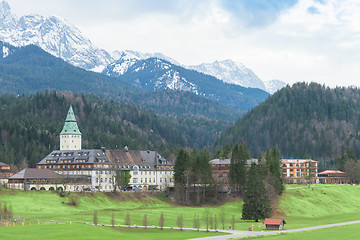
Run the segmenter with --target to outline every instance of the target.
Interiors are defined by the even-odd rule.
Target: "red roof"
[[[283,220],[285,225],[285,223],[284,219],[278,219],[266,218],[263,223],[263,224],[268,225],[281,225],[281,224]]]

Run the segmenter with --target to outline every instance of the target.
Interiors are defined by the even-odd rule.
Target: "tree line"
[[[244,202],[242,213],[243,219],[247,219],[256,220],[268,217],[271,211],[271,201],[275,199],[284,192],[284,185],[282,176],[281,159],[279,151],[275,148],[266,151],[264,155],[259,155],[258,159],[251,159],[247,143],[233,145],[230,149],[224,149],[221,153],[227,152],[226,157],[230,157],[230,163],[228,175],[230,191],[227,194],[233,194],[233,196],[242,198]],[[224,183],[219,183],[214,180],[210,163],[210,153],[205,149],[199,153],[194,149],[188,151],[185,149],[180,149],[177,155],[174,168],[175,194],[175,198],[178,203],[186,205],[195,205],[215,202],[219,199],[217,195],[222,186],[217,185]]]

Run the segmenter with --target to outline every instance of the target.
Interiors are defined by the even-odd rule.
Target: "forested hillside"
[[[131,149],[149,149],[158,151],[165,157],[177,152],[178,148],[186,146],[202,148],[212,144],[220,128],[224,128],[228,123],[201,118],[184,118],[162,117],[134,105],[119,102],[90,95],[80,95],[69,92],[63,93],[47,92],[29,96],[4,95],[0,97],[0,161],[24,167],[27,163],[32,167],[53,149],[59,149],[59,134],[62,128],[70,104],[72,104],[77,118],[83,141],[83,148],[99,148],[103,146],[109,149],[122,149],[127,146]]]
[[[250,111],[243,117],[237,120],[235,124],[227,129],[224,133],[215,143],[215,149],[219,149],[226,144],[238,142],[247,142],[251,153],[256,157],[260,152],[264,152],[271,147],[277,147],[283,157],[290,158],[302,158],[310,156],[314,159],[327,162],[328,166],[336,164],[332,161],[349,147],[354,148],[357,159],[360,157],[360,90],[356,88],[337,88],[333,89],[314,83],[297,83],[291,87],[287,86]]]
[[[124,81],[75,67],[33,45],[20,48],[13,47],[0,41],[0,84],[0,94],[33,94],[47,90],[66,91],[70,91],[78,93],[90,93],[99,96],[136,104],[164,115],[183,116],[193,116],[234,121],[241,115],[242,111],[227,107],[225,107],[221,104],[189,92],[165,90],[164,91],[146,92]]]
[[[219,103],[210,100],[205,98],[186,91],[172,90],[168,89],[166,90],[157,90],[159,91],[141,93],[136,96],[132,97],[131,102],[135,104],[143,107],[147,109],[150,109],[157,113],[165,115],[180,116],[186,117],[195,116],[199,117],[204,116],[211,119],[221,119],[228,120],[234,122],[238,118],[246,112],[244,111],[224,106]]]

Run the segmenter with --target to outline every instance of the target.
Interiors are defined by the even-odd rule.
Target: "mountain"
[[[215,77],[227,83],[239,85],[244,87],[257,88],[264,90],[266,90],[265,86],[263,82],[253,71],[246,67],[242,64],[236,64],[233,60],[228,59],[223,61],[216,61],[212,63],[203,63],[199,65],[188,66],[187,68],[195,70]]]
[[[0,58],[0,94],[12,93],[15,94],[33,94],[40,91],[50,90],[65,91],[72,91],[80,93],[90,93],[105,97],[110,97],[118,99],[125,99],[133,93],[140,92],[135,87],[118,79],[114,79],[98,73],[90,72],[80,68],[75,67],[65,62],[61,59],[57,58],[34,45],[30,45],[23,47],[14,47],[4,43],[0,42],[1,49],[9,49],[4,52],[11,52],[6,58]]]
[[[226,106],[243,110],[247,110],[250,109],[258,104],[268,97],[268,93],[262,90],[253,88],[245,88],[238,85],[225,83],[222,81],[212,76],[203,74],[196,71],[187,69],[158,58],[148,58],[141,60],[136,60],[129,66],[127,65],[125,70],[120,75],[119,71],[114,71],[114,69],[121,69],[108,66],[103,72],[110,76],[116,77],[148,92],[153,91],[166,89],[188,91],[217,102]]]
[[[5,1],[0,1],[0,41],[4,41],[14,46],[23,46],[32,44],[40,47],[44,50],[53,55],[60,58],[73,65],[90,71],[101,72],[107,66],[115,61],[120,59],[124,54],[129,58],[143,59],[151,57],[156,57],[164,59],[173,63],[178,64],[175,60],[161,53],[142,53],[129,50],[121,51],[117,51],[110,53],[102,49],[98,48],[84,35],[80,31],[80,30],[66,20],[60,17],[54,15],[46,17],[36,14],[26,15],[19,18],[11,12],[9,4]]]
[[[271,94],[275,94],[274,93],[287,85],[285,82],[278,80],[268,80],[270,81],[266,81],[265,84],[266,91]]]
[[[89,70],[96,71],[100,71],[111,62],[113,61],[111,55],[107,52],[94,46],[91,41],[82,34],[79,29],[78,29],[67,21],[57,16],[53,16],[45,17],[35,14],[23,16],[18,19],[16,15],[12,14],[9,4],[5,1],[0,1],[0,17],[1,21],[0,26],[0,40],[15,46],[23,46],[33,44],[38,46],[53,55],[61,58],[73,65]]]
[[[138,60],[143,60],[149,58],[157,58],[165,60],[175,65],[181,65],[179,62],[161,53],[143,53],[131,50],[117,51],[110,53],[102,49],[96,47],[86,36],[81,33],[79,29],[64,19],[55,15],[46,17],[36,14],[26,15],[19,18],[11,12],[9,4],[5,1],[0,1],[0,40],[15,46],[23,46],[31,44],[39,46],[44,50],[53,55],[60,58],[73,65],[88,70],[98,72],[103,72],[109,75],[122,75],[132,65]],[[201,64],[197,66],[184,66],[185,68],[192,69],[217,77],[225,82],[240,85],[245,87],[258,88],[266,90],[263,82],[249,69],[242,65],[238,65],[229,59],[225,61],[216,61],[211,64]]]
[[[0,49],[4,49],[5,58],[0,58],[0,94],[34,94],[40,91],[50,90],[65,91],[70,91],[78,93],[90,93],[100,96],[136,104],[143,107],[154,111],[163,115],[172,116],[189,116],[204,117],[210,121],[223,120],[227,121],[226,126],[243,114],[242,111],[229,108],[190,92],[186,93],[178,91],[166,91],[146,92],[121,79],[117,79],[98,73],[92,72],[73,66],[33,45],[22,47],[14,47],[0,41]]]
[[[262,103],[250,111],[244,116],[237,120],[235,124],[227,129],[215,143],[215,149],[221,149],[224,145],[239,142],[246,142],[255,158],[260,153],[265,151],[273,147],[277,147],[283,157],[290,158],[302,158],[310,156],[314,159],[324,162],[332,161],[338,156],[344,153],[346,148],[350,147],[354,150],[357,160],[360,156],[360,110],[360,89],[354,88],[338,88],[332,89],[313,83],[308,84],[304,83],[299,83],[292,86],[286,86]]]

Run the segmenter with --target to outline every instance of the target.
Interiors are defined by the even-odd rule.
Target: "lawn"
[[[309,188],[287,189],[285,193],[280,200],[278,213],[276,217],[285,217],[286,223],[287,221],[286,229],[302,228],[304,227],[328,224],[356,220],[360,220],[360,187],[353,185],[332,185],[328,186],[316,185]]]
[[[301,239],[312,240],[327,240],[350,239],[360,239],[360,224],[353,224],[349,225],[329,228],[325,229],[316,230],[300,232],[288,233],[277,234],[266,236],[255,237],[247,238],[238,238],[241,239],[250,239],[259,240],[263,239],[270,240],[297,240]]]
[[[13,239],[30,240],[35,239],[39,240],[44,239],[58,240],[69,239],[83,240],[94,239],[121,239],[144,240],[166,240],[170,239],[174,240],[178,240],[219,235],[219,233],[209,232],[184,231],[174,230],[146,229],[148,230],[131,228],[132,229],[113,227],[94,226],[82,224],[39,224],[41,225],[33,224],[29,227],[28,223],[24,226],[18,225],[14,227],[12,226],[0,228],[1,239]]]
[[[148,225],[159,225],[159,219],[162,212],[164,214],[165,222],[165,226],[176,226],[178,216],[183,215],[184,227],[193,227],[193,220],[195,215],[200,218],[201,227],[205,227],[203,217],[207,211],[214,220],[216,214],[217,218],[218,228],[221,228],[220,213],[224,211],[225,219],[225,227],[230,226],[232,217],[234,214],[236,222],[236,228],[240,228],[245,222],[247,229],[248,225],[245,221],[240,221],[242,202],[230,202],[222,206],[187,207],[169,204],[155,197],[151,197],[141,193],[124,193],[119,196],[112,197],[103,193],[96,193],[86,194],[82,196],[78,193],[71,193],[66,197],[61,197],[55,193],[46,191],[40,192],[29,191],[25,192],[21,191],[5,190],[0,192],[0,204],[7,203],[9,208],[10,205],[16,217],[23,216],[29,220],[33,220],[48,221],[52,220],[62,222],[66,222],[70,221],[75,222],[82,223],[86,222],[93,223],[94,210],[98,210],[98,220],[99,224],[110,224],[113,213],[116,224],[124,224],[126,214],[130,212],[131,220],[131,225],[143,225],[143,218],[146,213],[148,220]],[[68,205],[69,202],[75,198],[76,206]]]
[[[235,216],[235,230],[247,230],[250,225],[254,225],[254,230],[264,230],[264,226],[259,222],[241,220],[242,201],[229,202],[221,206],[209,206],[193,207],[179,206],[165,201],[161,198],[151,196],[138,192],[128,192],[119,194],[89,193],[71,193],[63,197],[54,192],[42,191],[29,191],[1,190],[0,195],[0,205],[7,204],[12,210],[16,217],[24,217],[27,221],[40,220],[40,227],[52,234],[60,232],[66,235],[69,231],[77,232],[86,231],[91,232],[93,226],[85,225],[84,222],[93,223],[94,210],[97,210],[98,224],[111,224],[112,215],[114,215],[115,224],[125,224],[125,214],[129,213],[131,217],[131,225],[143,226],[143,217],[147,214],[148,224],[158,226],[161,213],[164,213],[165,227],[176,226],[178,216],[182,215],[185,227],[193,227],[193,221],[195,216],[200,219],[201,228],[205,227],[204,217],[206,213],[213,218],[213,226],[216,218],[218,228],[222,228],[220,216],[223,212],[225,216],[224,226],[227,230],[231,226],[232,216]],[[360,220],[360,187],[348,185],[333,185],[329,187],[320,185],[309,188],[292,188],[288,186],[280,201],[274,217],[284,217],[287,223],[284,229],[291,229],[356,220]],[[98,226],[96,231],[103,232],[100,236],[108,236],[107,239],[111,239],[111,235],[134,234],[126,229],[116,229]],[[56,225],[60,229],[52,232],[53,225],[44,227],[43,223],[51,220],[58,222],[72,222],[71,229],[66,225]],[[150,235],[156,236],[156,230],[147,230],[146,234],[137,228],[136,234],[140,237],[135,239],[152,239],[142,237]],[[195,232],[186,233],[173,230],[180,239],[188,238],[187,234],[199,234]],[[33,226],[26,232],[31,238],[31,233],[37,226]],[[10,231],[2,227],[0,233]],[[75,232],[70,234],[76,236]],[[167,234],[172,234],[172,230]]]

